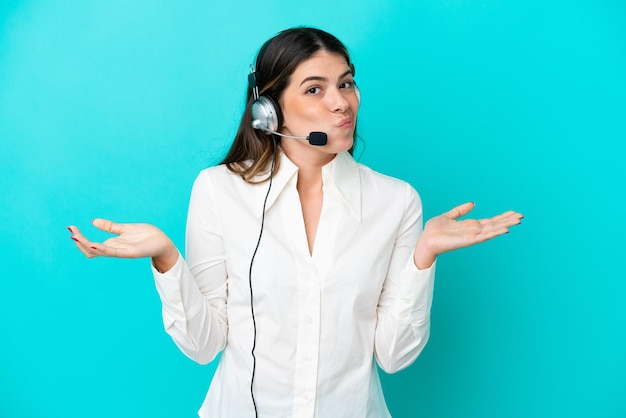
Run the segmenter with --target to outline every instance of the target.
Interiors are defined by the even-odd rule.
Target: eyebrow
[[[313,81],[313,80],[317,81],[321,81],[328,82],[328,78],[320,76],[309,76],[311,77],[306,77],[300,84],[300,86],[309,81]],[[349,74],[352,74],[352,70],[348,70],[342,74],[339,78],[340,80]]]

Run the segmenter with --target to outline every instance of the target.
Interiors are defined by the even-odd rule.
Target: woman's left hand
[[[457,220],[468,213],[474,208],[474,203],[469,202],[458,206],[447,212],[431,219],[427,222],[415,248],[414,259],[416,266],[420,269],[428,268],[433,264],[437,256],[446,252],[466,247],[483,242],[509,232],[510,227],[521,223],[522,215],[514,211],[508,211],[491,218]]]

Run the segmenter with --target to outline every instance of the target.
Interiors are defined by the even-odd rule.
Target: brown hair
[[[319,51],[325,51],[343,56],[350,68],[354,68],[351,62],[347,49],[336,37],[319,29],[308,27],[297,27],[282,31],[265,43],[258,52],[256,60],[256,80],[259,90],[259,95],[265,95],[271,97],[277,104],[288,84],[291,76],[299,64],[310,58]],[[251,126],[252,120],[251,110],[254,100],[252,89],[248,87],[245,109],[240,122],[237,134],[227,154],[221,164],[226,164],[229,170],[240,175],[248,183],[262,183],[268,179],[254,180],[257,175],[269,170],[269,166],[272,160],[274,147],[273,140],[280,141],[277,137],[273,139],[271,134],[255,129]],[[277,158],[274,173],[279,168]],[[356,141],[356,127],[354,135]],[[353,151],[353,146],[349,151]]]

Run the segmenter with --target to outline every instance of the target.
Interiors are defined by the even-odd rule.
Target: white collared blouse
[[[428,340],[435,267],[418,271],[411,256],[422,229],[422,206],[417,192],[407,183],[375,172],[357,162],[347,153],[340,153],[323,168],[323,203],[313,253],[309,253],[299,197],[296,187],[298,168],[281,152],[280,168],[273,179],[266,206],[263,233],[251,271],[255,318],[257,330],[254,393],[259,417],[389,417],[375,363],[390,374],[406,367],[416,359]],[[186,262],[181,256],[172,270],[162,274],[153,269],[157,289],[162,301],[165,329],[182,351],[193,360],[204,365],[223,353],[199,415],[203,417],[254,417],[254,410],[250,390],[252,367],[253,326],[249,283],[250,263],[258,240],[268,183],[250,184],[221,165],[201,171],[193,186],[187,222]]]

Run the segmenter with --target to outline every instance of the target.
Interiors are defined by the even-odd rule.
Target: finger
[[[503,219],[508,218],[514,215],[517,212],[511,211],[508,211],[504,212],[491,218],[492,219],[497,221]]]
[[[102,256],[113,257],[133,257],[132,252],[123,246],[106,245],[111,240],[108,240],[102,243],[92,242],[87,239],[78,233],[75,233],[71,238],[74,240],[77,247],[84,255],[90,258]]]
[[[516,219],[518,220],[523,218],[523,214],[510,210],[503,213],[494,217],[496,219]]]
[[[94,251],[95,244],[85,237],[75,225],[71,225],[66,228],[73,234],[69,237],[73,240],[76,246],[86,257],[91,258],[99,256],[99,254]]]
[[[91,258],[99,256],[97,252],[94,251],[94,244],[90,242],[83,237],[79,238],[74,236],[71,237],[74,242],[76,246],[86,257]]]
[[[504,225],[508,227],[517,225],[521,224],[521,220],[523,217],[520,213],[514,212],[503,218],[500,220],[500,224]]]
[[[520,224],[523,217],[521,214],[513,211],[508,211],[499,215],[489,218],[482,219],[479,221],[483,226],[492,224],[494,225],[511,226],[515,225]]]
[[[117,224],[112,221],[99,218],[97,218],[92,221],[92,223],[95,227],[106,232],[114,234],[121,234],[123,230],[123,224]]]
[[[75,242],[76,247],[88,258],[94,258],[100,256],[97,252],[92,249],[93,248],[86,247],[82,244],[78,242]]]
[[[70,225],[66,227],[72,235],[73,237],[76,233],[80,234],[80,230],[74,225]]]
[[[96,255],[103,256],[116,257],[117,255],[117,251],[112,248],[102,244],[94,243],[93,244],[90,248],[91,252]]]
[[[77,227],[72,225],[73,226],[68,226],[67,228],[72,234],[70,238],[76,242],[81,244],[86,245],[89,241],[81,232]]]
[[[481,232],[481,239],[485,240],[485,241],[510,232],[509,228],[513,226],[521,224],[522,215],[516,212],[511,212],[488,219],[481,220],[482,231]]]
[[[465,215],[471,211],[475,206],[476,205],[472,202],[469,202],[462,204],[445,213],[444,216],[445,216],[452,219],[456,219]]]
[[[110,240],[108,240],[103,243],[94,243],[90,248],[95,255],[102,256],[120,258],[137,258],[138,255],[135,249],[131,246],[122,245],[116,244],[110,244]]]

